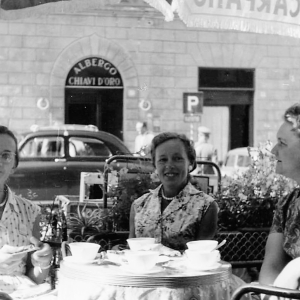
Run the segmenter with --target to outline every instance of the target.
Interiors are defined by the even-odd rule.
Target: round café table
[[[109,264],[92,264],[86,265],[61,261],[59,276],[58,293],[58,300],[64,300],[68,299],[77,300],[144,300],[211,300],[230,300],[230,292],[231,264],[222,261],[217,269],[202,271],[197,271],[185,268],[175,268],[161,267],[156,273],[142,274],[132,273],[123,267]]]

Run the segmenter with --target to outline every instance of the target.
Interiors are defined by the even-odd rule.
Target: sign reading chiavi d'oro
[[[123,84],[121,76],[116,67],[112,64],[104,59],[97,57],[91,57],[80,61],[74,65],[69,73],[66,81],[66,85],[70,87],[72,86],[81,87],[91,86],[96,87],[123,87]]]

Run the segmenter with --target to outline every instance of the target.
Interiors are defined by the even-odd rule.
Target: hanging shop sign
[[[162,0],[143,0],[164,14],[166,22],[174,20],[174,14],[178,14],[179,18],[189,27],[193,27],[228,30],[234,30],[266,34],[276,34],[280,35],[300,38],[300,25],[299,21],[300,13],[300,0],[172,0],[171,5],[161,5]]]
[[[121,76],[117,69],[113,64],[106,60],[102,58],[96,57],[91,57],[80,61],[74,65],[68,75],[66,82],[66,87],[123,87],[123,84]]]

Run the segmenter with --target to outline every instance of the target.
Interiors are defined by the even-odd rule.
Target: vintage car
[[[240,174],[247,170],[249,166],[251,163],[251,157],[249,153],[248,147],[243,147],[239,148],[236,148],[229,151],[228,150],[224,164],[221,168],[221,172],[222,176],[227,176],[231,177],[236,174]],[[256,148],[251,147],[250,149],[251,153],[252,156],[256,156],[255,155]]]
[[[27,133],[19,144],[20,160],[19,165],[14,174],[10,178],[9,185],[16,194],[37,201],[53,201],[57,195],[79,195],[80,179],[81,172],[103,172],[105,161],[110,157],[114,155],[132,155],[129,150],[120,139],[109,133],[98,130],[95,126],[75,125],[57,126],[40,128],[36,127],[34,131]],[[94,196],[93,198],[101,197],[102,189],[98,189],[100,194]]]

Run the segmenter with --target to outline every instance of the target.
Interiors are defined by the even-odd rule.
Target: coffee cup
[[[210,251],[208,252],[204,252],[201,250],[194,250],[188,249],[185,251],[189,264],[190,265],[196,268],[201,268],[215,265],[217,263],[220,261],[220,252],[217,250]]]
[[[195,241],[191,241],[186,243],[187,247],[191,250],[200,250],[203,252],[207,252],[215,250],[218,244],[218,241],[214,240],[199,240]]]
[[[69,244],[70,249],[73,257],[81,261],[89,261],[95,259],[97,254],[100,247],[100,245],[95,243],[81,242],[74,242]]]
[[[159,254],[157,251],[128,251],[124,254],[127,260],[130,267],[138,271],[148,271],[152,269],[156,264],[158,260]]]
[[[155,244],[155,238],[145,237],[142,237],[138,238],[131,238],[127,239],[127,240],[130,250],[136,251],[143,250],[150,250],[151,246]]]

